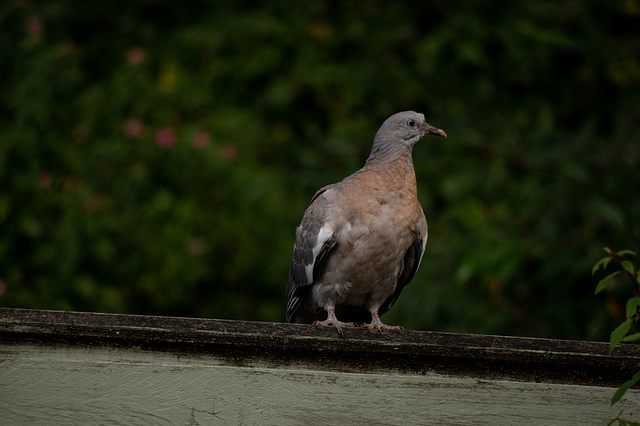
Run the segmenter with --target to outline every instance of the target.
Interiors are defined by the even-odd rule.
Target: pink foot
[[[335,315],[335,310],[332,308],[327,309],[328,315],[327,319],[323,321],[315,321],[312,325],[319,326],[334,326],[341,337],[345,335],[343,335],[342,327],[358,327],[358,325],[354,323],[350,322],[343,322],[339,321]]]
[[[368,328],[372,330],[376,330],[380,331],[385,330],[404,330],[403,326],[393,326],[382,323],[380,319],[377,311],[371,313],[372,317],[371,323],[367,324],[363,324],[362,327]]]

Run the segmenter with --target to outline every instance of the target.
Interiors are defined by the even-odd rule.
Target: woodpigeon
[[[323,187],[314,195],[296,231],[296,238],[286,292],[288,299],[285,321],[321,325],[333,325],[342,336],[342,327],[362,325],[372,329],[403,329],[399,326],[390,326],[381,322],[380,316],[391,308],[404,288],[414,277],[423,256],[428,230],[426,218],[417,198],[417,185],[412,160],[412,150],[415,144],[426,135],[446,136],[445,132],[426,123],[423,114],[407,111],[394,114],[386,120],[375,135],[372,150],[363,168],[338,183]]]

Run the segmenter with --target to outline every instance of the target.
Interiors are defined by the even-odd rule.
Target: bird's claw
[[[334,326],[341,337],[345,335],[343,335],[342,327],[358,327],[358,324],[351,322],[342,322],[336,319],[328,319],[323,321],[314,321],[313,325],[318,326]]]
[[[397,325],[399,326],[394,326],[385,324],[380,322],[381,323],[377,323],[371,322],[373,323],[364,324],[363,323],[361,327],[370,329],[371,330],[383,331],[384,330],[404,330],[404,327]]]

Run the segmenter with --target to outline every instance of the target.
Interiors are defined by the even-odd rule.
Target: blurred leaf
[[[630,328],[632,323],[634,322],[633,319],[628,319],[621,324],[611,333],[610,344],[610,352],[612,352],[616,345],[618,345],[623,340]]]
[[[634,374],[630,380],[626,382],[617,389],[614,394],[611,400],[611,405],[612,405],[619,401],[624,395],[627,391],[629,389],[633,386],[640,381],[640,371]]]
[[[634,317],[637,313],[638,309],[638,306],[640,306],[640,296],[635,297],[631,298],[627,301],[626,308],[626,318],[630,318]]]
[[[624,337],[622,341],[623,342],[632,342],[637,340],[640,339],[640,333],[635,333]]]
[[[622,268],[631,274],[633,275],[635,272],[632,262],[628,261],[622,261],[621,264]]]
[[[609,283],[613,278],[621,273],[621,271],[616,271],[603,279],[599,281],[594,294],[598,294],[601,291],[606,288]]]
[[[609,257],[604,257],[597,262],[592,269],[592,275],[594,275],[597,270],[598,270],[601,265],[604,271],[611,260],[613,258]]]

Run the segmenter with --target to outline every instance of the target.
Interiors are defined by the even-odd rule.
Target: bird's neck
[[[405,163],[411,167],[412,167],[412,160],[411,156],[413,146],[409,146],[402,143],[391,143],[382,139],[375,138],[372,150],[365,164],[365,167],[374,167],[380,165],[388,168],[390,164]]]
[[[372,152],[365,164],[364,169],[374,173],[383,181],[386,188],[400,196],[408,196],[417,194],[417,186],[415,173],[412,161],[411,150],[403,150],[405,151],[395,153],[391,155],[377,156]]]

